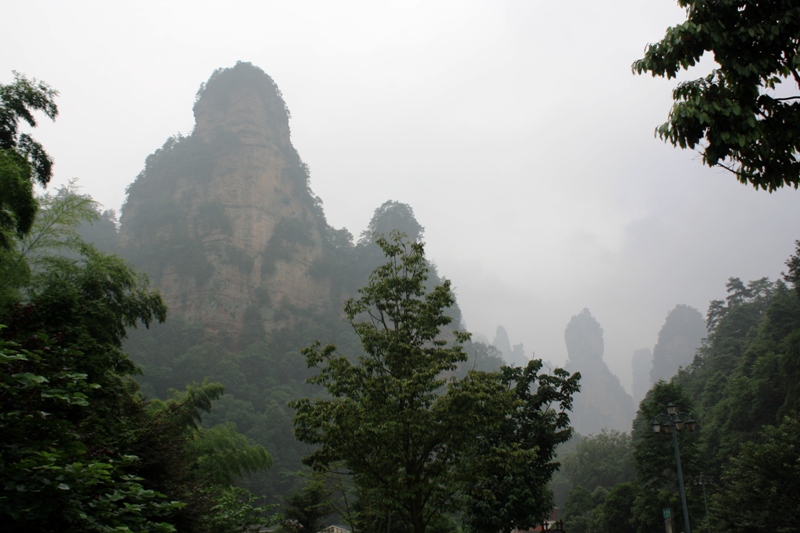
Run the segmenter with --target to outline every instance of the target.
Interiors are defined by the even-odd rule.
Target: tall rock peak
[[[251,64],[241,62],[230,68],[217,70],[199,90],[194,107],[196,125],[191,135],[170,138],[163,147],[147,158],[145,168],[129,188],[121,219],[122,248],[159,286],[172,312],[205,326],[210,332],[226,332],[235,337],[249,328],[257,335],[286,326],[291,319],[286,308],[307,310],[331,304],[331,281],[313,276],[311,267],[323,256],[327,226],[319,202],[308,187],[308,171],[290,141],[289,114],[278,87],[266,73]]]
[[[497,325],[495,337],[492,345],[502,353],[504,361],[510,365],[521,366],[525,366],[529,360],[525,355],[523,343],[513,345],[512,347],[509,336],[506,329],[501,325]]]
[[[681,367],[685,367],[692,363],[696,352],[707,334],[706,324],[703,315],[696,309],[687,305],[679,304],[669,312],[659,333],[657,343],[653,350],[652,361],[652,367],[650,371],[650,381],[653,385],[659,380],[669,381],[678,371]]]
[[[274,81],[260,69],[248,63],[239,62],[233,68],[216,70],[207,82],[202,84],[197,94],[193,110],[196,124],[194,133],[207,142],[219,142],[227,136],[235,136],[243,143],[253,145],[270,143],[282,149],[290,148],[289,112],[281,93]]]
[[[569,359],[565,366],[568,372],[581,372],[581,390],[575,398],[571,421],[578,432],[585,435],[598,433],[603,429],[612,429],[625,432],[630,430],[635,413],[633,399],[623,388],[618,377],[611,373],[603,358],[604,352],[603,328],[586,307],[580,314],[573,316],[565,329],[565,339],[568,351]]]
[[[603,330],[599,323],[591,314],[588,308],[584,308],[580,314],[573,316],[565,330],[565,340],[570,360],[575,362],[597,360],[602,360],[604,348]]]

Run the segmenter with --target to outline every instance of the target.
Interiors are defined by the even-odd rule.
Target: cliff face
[[[596,434],[603,429],[612,429],[624,432],[630,431],[635,412],[633,400],[623,388],[617,376],[611,373],[603,359],[604,347],[603,331],[600,325],[586,308],[579,315],[573,316],[565,331],[565,340],[567,345],[569,360],[565,366],[568,372],[581,372],[581,390],[575,398],[573,412],[570,418],[576,430],[583,435]]]
[[[502,325],[497,325],[496,332],[492,345],[496,348],[503,354],[503,358],[508,365],[522,366],[523,367],[528,363],[529,358],[525,356],[523,343],[517,344],[512,347],[510,341],[507,331]]]
[[[327,227],[318,201],[308,189],[308,172],[291,143],[287,110],[278,88],[264,72],[248,63],[238,63],[234,68],[216,71],[209,81],[201,87],[194,109],[196,125],[191,136],[172,138],[147,160],[145,168],[128,190],[128,197],[122,211],[120,235],[124,252],[158,284],[172,313],[204,325],[208,331],[239,335],[248,327],[264,334],[292,323],[290,309],[306,311],[331,305],[331,280],[313,276],[309,268],[324,255],[324,233]]]
[[[688,366],[693,361],[696,351],[702,345],[702,341],[707,335],[705,319],[699,311],[687,305],[679,304],[672,310],[668,314],[664,324],[658,335],[658,341],[653,350],[652,365],[650,372],[650,381],[653,385],[659,380],[668,381],[678,372],[679,368]]]

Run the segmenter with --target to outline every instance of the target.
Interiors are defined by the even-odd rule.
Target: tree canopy
[[[0,248],[8,248],[14,243],[9,231],[19,237],[24,235],[30,230],[36,214],[37,204],[33,194],[33,183],[37,182],[44,186],[51,180],[53,162],[40,143],[29,134],[19,132],[20,121],[33,128],[37,125],[34,112],[41,111],[49,118],[54,120],[58,112],[54,99],[59,93],[44,83],[24,76],[15,72],[15,82],[5,85],[0,84]]]
[[[632,442],[629,434],[612,430],[608,431],[604,430],[599,434],[590,436],[578,443],[575,453],[568,455],[564,460],[563,469],[573,487],[581,486],[589,491],[593,491],[598,487],[611,488],[617,484],[635,480],[635,468],[632,456]]]
[[[541,373],[543,365],[541,359],[530,360],[525,367],[501,367],[499,371],[501,382],[510,394],[512,401],[511,408],[505,413],[499,426],[479,436],[472,454],[473,459],[465,464],[473,480],[468,487],[464,521],[475,531],[509,532],[515,529],[520,530],[542,523],[548,518],[554,506],[554,497],[547,485],[560,465],[555,459],[556,447],[570,439],[574,430],[569,424],[568,412],[572,407],[573,396],[579,391],[580,374],[569,375],[567,371],[556,368],[551,374]]]
[[[366,230],[362,231],[359,243],[367,243],[374,242],[379,236],[388,237],[392,231],[398,231],[403,233],[412,241],[422,240],[424,229],[415,218],[413,210],[410,205],[400,202],[392,200],[388,200],[376,209],[370,222]]]
[[[404,243],[397,233],[392,243],[381,237],[377,241],[389,260],[371,275],[369,285],[359,290],[361,298],[347,302],[344,310],[361,340],[366,353],[355,364],[346,356],[337,354],[332,344],[320,349],[318,344],[304,350],[309,366],[325,365],[311,381],[326,387],[332,399],[302,399],[294,402],[296,434],[300,440],[321,446],[307,459],[311,465],[323,470],[343,460],[359,490],[359,499],[367,504],[364,515],[367,530],[375,526],[374,521],[389,513],[400,519],[410,531],[423,532],[436,516],[453,510],[457,491],[457,467],[466,453],[471,426],[482,421],[473,411],[472,398],[466,389],[483,384],[468,380],[448,386],[441,374],[454,371],[458,362],[467,360],[460,343],[468,338],[465,333],[454,332],[452,347],[440,337],[440,329],[452,320],[442,312],[455,301],[448,282],[425,294],[427,269],[422,243]],[[495,382],[495,391],[501,392],[500,382]],[[487,396],[488,403],[493,404],[492,396]]]
[[[667,122],[655,129],[659,137],[675,146],[700,150],[705,165],[722,167],[734,173],[740,182],[770,191],[786,186],[798,187],[800,183],[800,50],[800,2],[796,0],[722,0],[711,2],[704,0],[678,0],[679,5],[687,10],[687,21],[669,28],[661,41],[647,46],[644,58],[632,63],[634,73],[671,78],[697,64],[706,52],[712,52],[717,65],[708,76],[679,84],[673,91],[674,103]]]
[[[4,280],[10,284],[0,295],[0,513],[4,526],[16,531],[48,532],[173,531],[231,533],[264,521],[263,510],[253,504],[251,494],[231,486],[231,479],[270,466],[270,457],[262,447],[252,445],[231,426],[201,429],[201,416],[222,393],[223,386],[211,383],[195,384],[164,402],[147,402],[130,376],[140,371],[121,348],[129,328],[164,321],[167,307],[149,281],[116,256],[103,254],[79,238],[77,230],[94,203],[64,188],[57,195],[44,197],[31,233],[2,252]]]
[[[542,361],[531,362],[526,369],[503,369],[499,372],[470,371],[461,379],[456,377],[457,364],[468,360],[462,345],[469,337],[467,333],[442,331],[453,319],[444,312],[455,301],[448,281],[427,290],[428,269],[423,243],[406,241],[401,233],[394,232],[390,240],[376,239],[387,261],[375,270],[358,298],[349,300],[344,311],[362,342],[364,354],[353,357],[337,353],[336,346],[315,344],[304,351],[309,366],[320,370],[309,382],[324,386],[330,396],[316,399],[304,398],[292,403],[297,437],[306,443],[320,446],[306,460],[319,472],[343,466],[353,481],[359,501],[359,516],[355,526],[367,531],[386,530],[401,523],[403,530],[421,533],[446,520],[449,513],[463,509],[462,493],[471,499],[469,523],[480,528],[487,519],[494,529],[535,525],[551,507],[552,497],[545,488],[555,467],[552,449],[570,436],[568,413],[579,377],[559,370],[550,375],[537,375]],[[482,509],[477,503],[487,494],[510,505],[504,508]]]
[[[777,426],[765,426],[755,440],[744,444],[740,454],[733,459],[722,475],[721,491],[713,497],[712,504],[722,530],[739,533],[756,530],[769,531],[796,531],[800,515],[800,508],[797,504],[797,498],[800,488],[800,423],[795,412],[792,417],[787,417]]]

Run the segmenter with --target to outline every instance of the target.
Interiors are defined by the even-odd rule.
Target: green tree
[[[233,532],[264,518],[248,495],[229,486],[232,478],[267,466],[269,457],[263,449],[251,445],[230,427],[199,429],[200,411],[207,411],[223,387],[211,384],[190,388],[184,395],[167,402],[145,402],[131,376],[139,370],[121,349],[129,328],[165,320],[167,310],[157,290],[150,287],[147,278],[133,270],[119,257],[102,254],[76,236],[84,214],[95,213],[91,200],[62,191],[57,196],[45,198],[33,230],[4,253],[30,273],[0,307],[0,361],[0,515],[5,526],[16,531],[164,531]]]
[[[163,495],[143,485],[143,479],[135,474],[137,457],[119,452],[109,435],[96,435],[103,432],[97,423],[108,419],[109,410],[94,412],[93,401],[101,392],[101,384],[90,380],[85,372],[75,366],[84,354],[64,346],[42,333],[22,345],[15,342],[0,339],[0,455],[0,511],[5,527],[20,531],[109,531],[115,528],[134,530],[175,531],[165,518],[183,504],[165,499]],[[118,416],[133,406],[119,403]],[[121,424],[114,424],[114,429],[121,429]]]
[[[755,531],[796,531],[800,522],[800,508],[797,504],[797,496],[800,491],[800,421],[795,413],[793,417],[785,417],[779,426],[768,426],[763,429],[757,440],[744,444],[739,455],[732,460],[722,477],[722,489],[711,501],[718,527],[722,531],[736,532]]]
[[[572,533],[586,533],[588,530],[592,512],[597,506],[592,497],[592,492],[583,486],[579,485],[571,489],[564,505],[564,518],[566,529]]]
[[[496,347],[479,342],[470,341],[464,345],[465,350],[468,354],[469,360],[459,365],[458,376],[462,377],[466,376],[469,370],[476,370],[490,372],[499,370],[506,363],[502,358],[502,354]]]
[[[76,184],[73,180],[66,186],[59,188],[55,194],[47,193],[35,199],[37,206],[35,220],[28,232],[20,238],[16,238],[12,247],[8,249],[0,249],[0,277],[5,281],[0,289],[0,313],[19,302],[21,298],[20,290],[31,285],[31,272],[42,272],[47,270],[50,259],[54,256],[63,256],[75,259],[81,256],[81,247],[86,244],[78,235],[78,229],[97,220],[99,215],[97,202],[87,195],[79,194]]]
[[[461,346],[469,335],[456,331],[446,337],[440,330],[453,320],[443,312],[455,302],[448,280],[427,292],[424,286],[428,273],[423,244],[404,242],[401,234],[394,233],[390,241],[380,237],[377,241],[388,261],[373,272],[367,286],[359,290],[360,298],[346,302],[345,312],[366,351],[354,361],[338,353],[332,344],[320,349],[319,342],[303,351],[310,367],[319,368],[319,374],[309,380],[326,388],[331,397],[293,401],[296,435],[301,441],[319,446],[306,462],[322,472],[341,460],[352,476],[366,517],[395,516],[409,532],[423,533],[434,521],[459,507],[458,494],[463,485],[462,462],[468,457],[474,437],[498,422],[497,414],[508,410],[510,397],[496,375],[474,372],[462,380],[446,379],[467,356]],[[366,531],[374,529],[368,524],[363,524]]]
[[[424,228],[416,219],[411,205],[391,200],[388,200],[375,210],[367,228],[362,232],[353,251],[349,268],[351,272],[352,290],[355,290],[366,282],[370,273],[384,262],[384,252],[377,243],[378,238],[389,238],[392,232],[399,232],[404,234],[408,240],[413,242],[422,241],[424,234]],[[426,288],[430,289],[441,282],[433,265],[428,264],[429,270]],[[456,303],[447,311],[450,315],[459,308]],[[461,317],[454,317],[457,326]]]
[[[711,2],[704,0],[678,0],[678,4],[687,10],[687,21],[668,29],[661,42],[648,45],[644,58],[633,63],[633,71],[638,74],[649,72],[654,76],[673,78],[681,71],[694,66],[706,52],[712,52],[717,65],[708,76],[679,84],[673,91],[674,103],[667,122],[656,129],[657,135],[675,146],[700,150],[705,165],[722,167],[734,173],[739,181],[771,192],[785,185],[797,188],[800,183],[800,94],[800,49],[797,44],[800,33],[800,3],[796,0],[722,0]]]
[[[679,411],[694,415],[694,404],[679,384],[658,381],[642,401],[633,424],[633,455],[639,481],[643,484],[677,491],[678,483],[673,440],[669,434],[653,433],[652,424],[656,416],[666,412],[667,403],[674,403]],[[698,432],[690,432],[685,430],[678,433],[682,468],[685,477],[700,474],[699,463]]]
[[[33,284],[25,288],[25,298],[0,315],[0,321],[9,325],[0,331],[3,352],[0,435],[2,460],[0,474],[3,484],[0,511],[12,528],[29,531],[105,531],[115,528],[173,530],[165,518],[182,505],[165,499],[136,474],[139,458],[131,453],[131,435],[143,409],[127,376],[136,370],[120,349],[126,328],[140,321],[163,320],[166,311],[162,299],[141,277],[132,272],[117,258],[104,256],[85,245],[80,261],[59,257],[42,258],[43,269],[33,275]]]
[[[799,297],[800,295],[800,239],[795,242],[795,254],[790,257],[785,263],[788,269],[788,273],[783,273],[784,279],[793,286]]]
[[[684,521],[680,512],[679,485],[672,434],[653,433],[652,424],[656,416],[666,412],[666,405],[671,402],[676,405],[679,412],[689,413],[697,419],[692,399],[685,393],[682,386],[674,381],[668,383],[659,380],[652,388],[641,403],[633,424],[633,455],[639,483],[643,489],[635,497],[633,524],[637,525],[638,531],[647,531],[655,525],[661,526],[661,508],[672,506],[679,528]],[[701,450],[699,444],[700,431],[691,432],[684,430],[678,433],[679,448],[684,482],[701,473]],[[689,513],[692,517],[701,511],[702,507],[697,499],[688,499],[690,509]]]
[[[553,495],[548,486],[559,465],[555,460],[556,447],[572,436],[568,413],[572,406],[573,397],[579,390],[580,373],[571,374],[562,369],[555,369],[551,374],[539,373],[543,366],[542,360],[531,360],[526,367],[501,367],[499,374],[503,385],[510,391],[513,401],[510,411],[503,417],[500,425],[477,439],[473,460],[465,465],[475,480],[466,491],[467,497],[464,520],[474,531],[503,532],[534,527],[547,519],[554,506]]]
[[[703,421],[702,446],[707,472],[720,472],[730,459],[738,454],[741,444],[754,439],[762,425],[779,423],[783,416],[796,409],[798,368],[797,361],[800,320],[800,298],[783,281],[772,282],[765,278],[744,283],[737,278],[730,278],[727,284],[728,296],[725,301],[712,302],[708,312],[713,328],[703,346],[698,351],[694,363],[675,378],[694,399]]]
[[[237,479],[268,468],[272,465],[272,459],[269,453],[260,445],[252,445],[245,436],[237,432],[236,425],[232,422],[197,431],[187,443],[186,452],[201,477],[221,486],[230,485]]]
[[[670,508],[675,519],[678,531],[686,531],[682,527],[683,520],[680,497],[677,492],[656,489],[646,486],[640,486],[641,490],[637,493],[630,511],[631,516],[630,521],[637,533],[650,533],[664,530],[665,526],[663,515],[663,509]]]
[[[362,232],[360,239],[360,244],[373,242],[379,237],[385,237],[390,235],[392,231],[398,231],[403,233],[412,241],[419,241],[422,237],[425,229],[419,224],[414,215],[413,210],[408,204],[392,200],[388,200],[376,209],[370,222],[367,229]]]
[[[58,112],[54,99],[58,93],[43,82],[38,82],[34,78],[30,80],[15,72],[15,81],[7,85],[0,84],[0,248],[9,249],[14,242],[13,235],[21,237],[29,231],[35,218],[37,205],[33,192],[34,181],[44,186],[51,180],[53,161],[40,144],[28,134],[19,132],[20,121],[31,127],[37,126],[33,112],[41,110],[49,119],[55,119]]]
[[[586,438],[579,443],[575,452],[565,457],[563,469],[572,487],[581,486],[592,492],[597,487],[613,488],[617,484],[636,480],[636,473],[632,455],[632,441],[630,435],[613,430],[609,431],[604,430],[600,433]]]
[[[335,512],[331,499],[331,491],[327,486],[325,476],[318,473],[313,473],[302,491],[295,491],[286,500],[284,511],[284,519],[289,522],[285,527],[302,531],[317,532],[325,527],[325,518]]]
[[[566,502],[564,510],[564,519],[565,529],[571,533],[614,533],[618,531],[631,531],[628,520],[637,486],[632,483],[622,483],[615,486],[612,490],[599,486],[591,492],[582,486],[577,486],[571,490]]]
[[[136,472],[155,490],[164,495],[168,500],[181,502],[181,507],[170,513],[168,519],[180,532],[212,532],[245,531],[244,525],[267,522],[266,510],[254,505],[250,494],[234,489],[231,485],[233,479],[268,468],[271,464],[271,457],[262,446],[252,444],[230,424],[205,429],[201,427],[202,412],[209,413],[213,402],[221,396],[223,388],[220,384],[204,382],[187,386],[183,392],[172,391],[171,398],[165,401],[154,400],[145,404],[132,435],[130,451],[140,457]]]
[[[631,520],[631,509],[633,508],[636,497],[640,491],[638,485],[632,482],[628,482],[618,484],[609,492],[602,506],[602,516],[601,520],[603,532],[610,533],[635,533],[636,529]]]
[[[790,445],[791,425],[777,429],[765,426],[780,424],[786,415],[795,420],[800,401],[800,299],[797,292],[798,266],[800,262],[795,255],[786,262],[790,272],[783,277],[793,288],[782,281],[772,282],[766,278],[745,282],[732,276],[727,283],[727,298],[710,303],[708,315],[710,332],[691,365],[679,372],[670,383],[658,383],[642,404],[634,429],[635,453],[642,489],[633,506],[634,524],[642,532],[662,527],[658,512],[661,507],[672,507],[680,522],[680,505],[675,486],[674,461],[669,439],[649,432],[649,423],[666,402],[673,401],[686,412],[694,403],[700,431],[695,434],[679,433],[681,457],[686,481],[704,471],[712,481],[706,488],[716,514],[711,523],[725,522],[727,530],[765,529],[765,516],[792,515],[769,507],[772,497],[778,502],[793,490],[788,480],[774,486],[760,479],[767,475],[779,480],[784,473],[790,476],[798,457],[797,450]],[[690,484],[686,487],[690,514],[697,522],[703,514],[701,490]],[[759,458],[762,448],[782,457]],[[796,526],[776,523],[774,529],[794,530]],[[778,442],[787,443],[779,451]]]

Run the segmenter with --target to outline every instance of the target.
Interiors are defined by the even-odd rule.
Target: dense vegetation
[[[52,160],[41,145],[29,134],[20,132],[20,121],[31,127],[37,126],[34,112],[41,111],[49,118],[54,120],[58,112],[54,99],[58,93],[43,82],[28,79],[15,72],[15,83],[0,86],[0,191],[0,248],[9,249],[13,247],[14,239],[21,237],[29,232],[33,223],[37,207],[33,194],[34,181],[45,187],[52,177]]]
[[[318,313],[270,338],[255,334],[251,343],[239,350],[229,349],[224,337],[216,338],[207,334],[200,327],[174,319],[164,324],[152,324],[150,328],[133,330],[126,342],[126,350],[143,372],[137,379],[145,398],[166,398],[190,383],[202,383],[207,377],[224,385],[226,394],[215,401],[213,410],[203,417],[204,432],[217,431],[222,427],[239,432],[245,438],[269,450],[275,463],[269,471],[257,473],[237,483],[275,503],[286,502],[284,515],[290,520],[311,516],[317,525],[325,524],[324,518],[332,519],[337,514],[329,512],[319,518],[309,506],[331,505],[333,509],[341,504],[343,490],[331,490],[331,479],[316,480],[300,474],[302,470],[301,460],[310,450],[295,439],[292,430],[292,411],[286,406],[289,401],[302,397],[319,397],[322,391],[305,382],[313,375],[300,356],[299,349],[318,339],[330,339],[354,359],[365,353],[352,329],[334,313]],[[356,246],[351,246],[349,261],[379,264],[382,257],[378,228],[385,226],[383,216],[409,221],[404,227],[422,232],[407,205],[388,202],[378,210],[368,230]],[[495,348],[466,340],[461,350],[462,355],[448,373],[455,379],[464,379],[472,372],[494,372],[504,363]],[[508,370],[504,379],[497,375],[494,385],[536,382],[547,383],[548,377],[538,373],[539,367],[535,366],[525,372]],[[83,235],[107,236],[113,225],[109,213],[102,215],[93,210],[90,203],[89,215],[97,224],[80,229]],[[540,454],[536,457],[543,467],[534,471],[538,487],[543,490],[555,466],[552,455]],[[421,280],[426,291],[443,282],[423,257],[426,274]],[[441,310],[443,319],[460,324],[462,320],[453,300]],[[558,436],[548,445],[550,449],[569,435],[565,415],[561,415]],[[551,501],[546,491],[533,494],[538,500],[539,518]],[[443,527],[451,521],[450,514],[438,516],[436,523]],[[352,264],[351,270],[362,272],[366,269],[362,264]],[[544,436],[539,423],[537,431],[532,433],[538,440]],[[535,508],[526,508],[528,520]],[[529,405],[540,405],[547,397],[541,399]],[[518,388],[524,396],[528,387]],[[481,463],[485,471],[491,464]],[[542,387],[541,396],[550,388]],[[359,516],[367,516],[362,509]]]
[[[6,526],[19,531],[237,531],[249,524],[267,521],[262,509],[251,505],[252,495],[231,485],[233,479],[268,467],[272,459],[263,447],[251,443],[228,424],[202,429],[201,416],[223,392],[222,385],[207,382],[190,384],[182,392],[174,391],[163,401],[147,401],[132,377],[140,370],[121,348],[128,328],[164,321],[167,309],[157,291],[118,257],[100,252],[76,235],[77,223],[97,213],[92,201],[64,188],[57,195],[44,197],[32,229],[1,254],[6,283],[0,304],[0,410],[0,433],[3,489],[0,506]]]

